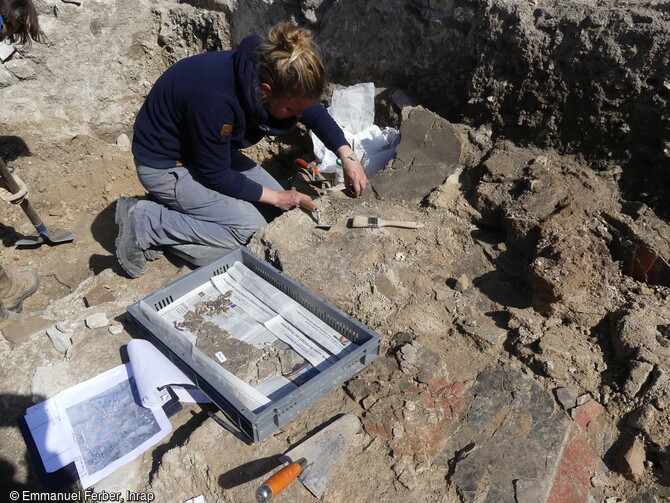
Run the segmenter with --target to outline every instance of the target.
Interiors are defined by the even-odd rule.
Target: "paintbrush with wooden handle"
[[[385,220],[375,217],[371,217],[355,216],[352,220],[351,227],[356,228],[366,228],[389,227],[396,227],[414,229],[424,228],[424,223],[400,221]]]

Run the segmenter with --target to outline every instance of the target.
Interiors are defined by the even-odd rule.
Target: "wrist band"
[[[336,163],[339,166],[343,166],[343,159],[350,159],[356,161],[358,161],[358,159],[355,153],[351,153],[351,154],[343,158],[337,158]]]

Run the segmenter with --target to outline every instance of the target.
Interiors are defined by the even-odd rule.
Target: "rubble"
[[[122,333],[123,331],[123,326],[118,324],[114,324],[109,326],[108,330],[110,334],[114,335],[118,335]]]
[[[93,329],[104,327],[108,325],[109,321],[105,313],[101,312],[93,314],[86,316],[85,323],[88,328]]]
[[[94,287],[85,295],[84,300],[86,307],[92,307],[97,306],[103,304],[107,302],[111,302],[115,300],[115,296],[101,285],[99,283]]]
[[[65,356],[72,345],[72,335],[73,331],[69,330],[67,331],[63,330],[57,326],[51,327],[46,330],[47,335],[53,344],[55,349],[60,353],[61,353]]]
[[[644,464],[645,458],[645,451],[643,443],[638,436],[632,437],[622,446],[621,451],[617,459],[617,465],[619,470],[625,477],[635,481],[639,480],[644,474],[645,468]]]

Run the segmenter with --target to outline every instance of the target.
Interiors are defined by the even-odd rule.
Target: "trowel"
[[[312,213],[316,214],[316,227],[321,229],[328,230],[332,227],[332,225],[324,224],[321,219],[321,212],[317,206],[311,201],[304,200],[300,202],[300,207]]]
[[[295,447],[287,452],[279,459],[285,466],[259,487],[256,493],[256,500],[261,503],[268,501],[284,489],[297,477],[308,490],[317,498],[321,498],[332,476],[333,471],[341,461],[354,436],[359,432],[361,424],[359,418],[352,414],[344,414],[324,428]]]

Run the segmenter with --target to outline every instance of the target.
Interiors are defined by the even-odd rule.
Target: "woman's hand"
[[[359,160],[353,155],[353,152],[349,145],[344,145],[337,150],[337,154],[342,161],[343,165],[344,182],[345,188],[351,191],[355,197],[359,197],[365,192],[367,184],[367,177]]]
[[[300,206],[301,201],[311,201],[311,197],[307,195],[294,190],[280,191],[276,191],[263,186],[263,191],[259,201],[265,203],[270,204],[285,211],[287,211]]]

